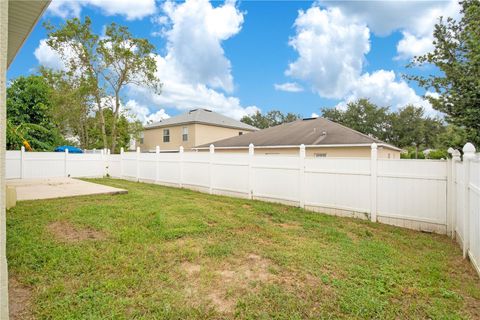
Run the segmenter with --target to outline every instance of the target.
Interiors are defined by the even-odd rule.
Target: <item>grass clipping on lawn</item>
[[[11,278],[21,294],[19,298],[12,297],[12,304],[19,303],[11,318],[94,319],[234,319],[403,318],[480,318],[480,280],[468,261],[462,259],[459,247],[446,236],[418,232],[354,219],[334,217],[276,204],[209,195],[187,190],[116,180],[103,179],[91,181],[128,189],[129,193],[122,195],[103,195],[51,200],[21,202],[8,213],[8,255]]]

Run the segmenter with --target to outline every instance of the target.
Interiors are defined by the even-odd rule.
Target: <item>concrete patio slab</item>
[[[127,193],[127,190],[112,187],[79,180],[70,178],[49,178],[45,179],[17,179],[7,180],[7,186],[16,188],[17,201],[30,200],[50,199],[86,195],[109,194],[118,194]]]

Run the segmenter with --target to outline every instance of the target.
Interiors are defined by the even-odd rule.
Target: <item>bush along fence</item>
[[[99,154],[29,153],[23,151],[7,151],[7,178],[92,177],[105,176],[193,189],[213,194],[219,194],[284,203],[315,211],[344,216],[351,216],[412,229],[451,235],[456,238],[462,247],[465,256],[469,256],[477,267],[480,263],[480,161],[473,145],[467,144],[463,149],[464,154],[462,162],[459,151],[451,150],[452,160],[431,160],[377,159],[377,144],[371,144],[371,158],[306,158],[305,146],[300,146],[298,156],[276,155],[255,155],[255,147],[251,144],[248,154],[216,153],[213,144],[208,152],[185,152],[181,146],[177,153],[164,153],[157,147],[155,153],[125,152],[115,155],[103,151]]]

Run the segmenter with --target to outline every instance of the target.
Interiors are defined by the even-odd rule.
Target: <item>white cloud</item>
[[[230,61],[226,58],[221,43],[225,40],[240,32],[243,21],[243,13],[236,8],[234,2],[228,1],[221,6],[213,7],[211,3],[206,0],[188,0],[183,3],[166,2],[162,7],[164,15],[151,19],[162,28],[161,34],[167,39],[167,52],[165,56],[156,55],[157,67],[157,74],[164,84],[161,96],[154,94],[147,88],[131,86],[129,93],[131,97],[145,104],[161,107],[172,107],[183,110],[200,107],[208,108],[234,118],[238,119],[259,109],[255,106],[243,107],[238,98],[225,94],[231,93],[234,87]],[[217,91],[223,89],[226,93]]]
[[[64,64],[59,54],[49,47],[47,43],[47,39],[43,39],[39,41],[39,46],[35,49],[34,54],[39,63],[43,66],[57,70],[64,69]]]
[[[316,113],[315,112],[311,113],[311,118],[317,118],[320,116]]]
[[[233,92],[233,78],[231,74],[231,63],[225,56],[221,42],[237,34],[241,29],[243,22],[243,13],[236,8],[234,2],[227,2],[221,6],[215,7],[207,0],[188,0],[180,5],[169,1],[162,6],[168,21],[164,34],[168,42],[167,46],[168,54],[166,58],[169,64],[175,64],[175,68],[184,82],[195,84],[205,84],[213,88],[219,88],[229,92]]]
[[[397,109],[408,104],[413,104],[424,107],[428,112],[433,111],[430,103],[418,94],[403,79],[398,79],[394,71],[379,70],[369,73],[363,73],[365,56],[370,50],[369,39],[370,31],[366,24],[370,18],[370,12],[363,12],[365,21],[355,18],[355,14],[361,16],[359,12],[351,13],[352,7],[345,9],[343,2],[336,7],[322,9],[315,4],[306,11],[300,11],[295,22],[296,32],[295,36],[291,38],[290,43],[298,53],[299,57],[295,62],[290,63],[286,73],[294,78],[300,79],[312,86],[313,91],[326,98],[333,98],[343,100],[336,107],[345,108],[346,103],[362,98],[368,98],[376,104]],[[376,29],[386,30],[397,26],[379,18],[372,19],[372,23]],[[354,8],[362,8],[371,6],[371,2],[364,3],[350,2]],[[416,47],[417,52],[428,49],[428,42],[424,41]],[[411,45],[417,39],[412,36],[407,38],[403,45]],[[382,1],[379,5],[380,12],[386,8]],[[396,8],[396,4],[391,4],[390,9]],[[418,28],[426,31],[428,27]],[[343,9],[349,14],[348,19]]]
[[[350,89],[352,84],[361,74],[364,59],[364,55],[370,51],[369,30],[365,24],[354,23],[341,12],[338,8],[322,9],[315,5],[306,11],[300,11],[295,23],[296,35],[290,39],[289,44],[298,52],[299,56],[297,60],[289,64],[286,75],[305,81],[311,84],[313,91],[326,98],[342,98]]]
[[[431,112],[433,110],[429,102],[418,95],[416,93],[404,80],[397,80],[394,71],[378,70],[372,73],[365,73],[355,82],[355,86],[342,102],[337,105],[340,109],[344,108],[345,104],[349,102],[354,101],[360,98],[367,98],[374,103],[383,106],[389,106],[393,109],[396,110],[409,104],[424,107],[427,112]]]
[[[397,45],[398,59],[408,59],[414,56],[422,55],[433,50],[434,49],[432,37],[428,36],[416,36],[404,30],[403,34],[403,38],[399,41]]]
[[[49,6],[48,11],[50,14],[58,16],[62,18],[80,17],[82,7],[87,6],[92,6],[100,9],[106,15],[123,15],[129,20],[140,19],[153,14],[156,12],[156,7],[155,0],[53,0]]]
[[[138,120],[145,124],[159,121],[171,117],[166,113],[165,109],[161,109],[154,112],[151,112],[148,107],[140,104],[134,100],[129,100],[125,105],[124,111],[129,115],[131,115],[129,118],[133,120]]]
[[[425,1],[420,0],[402,1],[334,1],[325,0],[321,2],[328,7],[333,7],[338,8],[347,16],[354,21],[367,24],[373,33],[380,36],[385,36],[390,34],[395,31],[402,31],[403,37],[397,46],[398,58],[407,59],[415,55],[420,55],[429,51],[432,47],[434,25],[437,23],[440,16],[458,18],[460,15],[460,6],[457,0]]]
[[[287,83],[278,84],[274,84],[275,91],[276,90],[280,91],[293,92],[302,92],[304,89],[298,83],[294,82],[285,82]]]

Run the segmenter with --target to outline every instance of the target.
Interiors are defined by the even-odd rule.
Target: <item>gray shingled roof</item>
[[[156,122],[145,126],[145,129],[185,124],[196,123],[226,127],[247,130],[257,130],[259,129],[249,125],[225,116],[207,109],[202,109],[200,108],[191,110],[186,113]]]
[[[308,146],[319,145],[317,146],[328,145],[362,145],[376,143],[399,150],[398,148],[388,145],[381,141],[329,120],[320,117],[318,118],[311,118],[294,121],[258,131],[213,142],[214,146],[219,148],[226,147],[247,147],[251,143],[258,147],[265,146],[297,146],[303,144]],[[203,148],[209,145],[205,144],[197,147]]]

